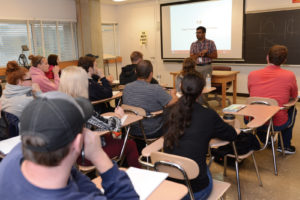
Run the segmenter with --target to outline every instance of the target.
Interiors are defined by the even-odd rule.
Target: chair
[[[226,176],[227,176],[226,172],[227,166],[227,157],[230,157],[235,158],[236,177],[237,181],[238,197],[239,200],[241,199],[240,181],[239,176],[239,168],[238,164],[241,160],[245,159],[251,155],[253,160],[254,165],[256,172],[257,177],[259,182],[259,185],[262,186],[262,183],[258,169],[254,154],[254,151],[252,150],[245,154],[241,155],[238,154],[235,143],[236,142],[232,141],[232,145],[234,153],[235,154],[228,154],[224,156],[224,170],[223,175]],[[210,149],[213,148],[218,148],[218,147],[226,145],[230,143],[229,141],[225,141],[218,139],[212,139],[210,142],[209,147],[209,151],[208,151],[210,156],[209,167],[213,159]],[[240,129],[240,124],[238,120],[236,118],[234,122],[234,127],[243,131],[243,129]]]
[[[285,156],[283,140],[281,131],[276,131],[275,133],[272,120],[272,118],[269,123],[267,132],[266,136],[266,140],[264,146],[259,150],[263,150],[268,147],[268,142],[269,138],[271,139],[272,155],[273,156],[274,170],[275,175],[278,175],[277,166],[276,162],[275,149],[274,142],[277,135],[279,135],[281,141],[281,145],[282,151],[283,156]],[[258,104],[278,106],[278,102],[274,99],[262,97],[248,97],[246,101],[247,104]],[[289,126],[289,127],[293,124],[295,119],[295,115],[293,113],[293,118],[291,123]],[[287,107],[283,107],[280,109],[287,109],[290,107],[288,106]],[[295,111],[295,106],[294,108],[294,113]],[[294,105],[289,105],[292,106]]]
[[[151,163],[145,162],[140,159],[140,163],[148,167],[156,169],[154,170],[168,173],[169,177],[181,180],[183,180],[188,188],[189,195],[192,200],[195,200],[194,195],[191,187],[190,180],[196,178],[199,174],[199,167],[197,163],[192,159],[176,155],[174,155],[162,152],[157,151],[163,148],[163,143],[164,139],[162,137],[157,140],[143,149],[142,156],[146,156],[146,157],[150,155]],[[213,189],[208,199],[210,200],[215,199],[220,199],[230,186],[229,183],[213,180]]]
[[[145,110],[142,108],[128,105],[124,104],[121,107],[123,108],[125,112],[131,112],[135,114],[143,117],[144,118],[152,118],[157,116],[163,113],[162,109],[161,111],[159,111],[153,112],[149,114],[147,114]],[[142,132],[142,136],[136,136],[130,135],[131,138],[139,140],[144,140],[146,144],[147,145],[158,139],[159,138],[147,138],[147,136],[144,130],[142,122],[143,121],[139,121],[139,125],[141,129]]]
[[[8,130],[8,137],[10,138],[16,136],[20,135],[19,134],[19,125],[18,127],[19,122],[19,118],[13,114],[3,111],[1,111],[1,115],[6,123],[8,127],[7,132]]]
[[[219,104],[219,106],[221,106],[222,100],[222,98],[217,95],[220,95],[222,92],[222,84],[218,83],[212,83],[211,85],[212,87],[216,87],[216,90],[212,91],[211,94],[214,94],[214,97],[207,98],[207,101],[216,100]],[[227,66],[212,66],[212,70],[221,71],[231,71],[231,67]],[[226,86],[226,90],[228,90],[232,84],[232,82],[228,82]],[[228,104],[229,106],[231,103],[231,102],[229,98],[226,99]]]

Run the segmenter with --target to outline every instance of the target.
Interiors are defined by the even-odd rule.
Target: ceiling
[[[120,2],[115,2],[112,0],[101,0],[101,3],[105,4],[114,5],[121,5],[133,3],[141,2],[150,1],[148,0],[128,0]],[[172,2],[187,1],[185,0],[155,0],[159,3],[168,3]]]
[[[101,0],[101,3],[105,4],[116,5],[122,5],[131,3],[142,2],[147,0],[128,0],[121,2],[115,2],[112,0]]]

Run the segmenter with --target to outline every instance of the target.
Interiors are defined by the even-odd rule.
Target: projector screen
[[[191,44],[197,40],[196,35],[196,29],[198,26],[202,26],[206,27],[206,38],[214,41],[216,45],[218,54],[218,60],[243,60],[243,28],[244,6],[244,0],[208,0],[204,1],[182,2],[167,4],[161,4],[161,31],[162,59],[180,59],[189,57],[190,53],[189,53]]]

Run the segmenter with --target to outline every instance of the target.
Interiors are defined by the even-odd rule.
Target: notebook
[[[128,175],[133,185],[135,190],[138,194],[140,198],[140,200],[144,200],[167,178],[168,174],[167,173],[157,172],[143,169],[133,168],[135,167],[130,167],[126,172]]]
[[[114,91],[112,92],[113,96],[117,95],[120,91]]]
[[[246,105],[242,104],[233,104],[223,109],[223,112],[237,112],[242,109],[246,107]]]
[[[6,155],[21,141],[21,137],[19,136],[15,136],[17,137],[13,137],[5,140],[0,141],[0,152],[5,155]]]

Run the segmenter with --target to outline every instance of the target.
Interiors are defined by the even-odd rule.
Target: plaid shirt
[[[207,55],[208,54],[211,54],[212,52],[217,50],[215,44],[212,40],[211,40],[206,39],[202,42],[198,40],[197,41],[192,43],[190,49],[190,54],[193,55],[200,53],[202,50],[207,49],[208,51]],[[198,59],[196,60],[196,64],[202,64],[211,63],[212,61],[212,59],[206,56],[202,57],[202,62],[200,63]]]

